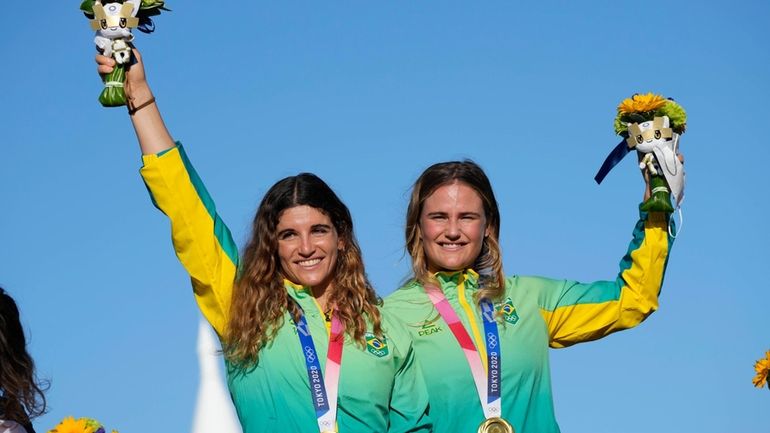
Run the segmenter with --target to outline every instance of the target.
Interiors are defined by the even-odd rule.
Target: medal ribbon
[[[620,162],[630,151],[630,150],[624,138],[610,153],[605,160],[594,178],[597,184],[600,184],[612,168]]]
[[[470,367],[485,418],[501,417],[501,377],[500,373],[501,359],[498,328],[494,315],[494,305],[486,299],[481,301],[482,315],[484,323],[485,343],[487,351],[487,366],[486,377],[479,353],[466,329],[442,292],[436,285],[425,285],[425,290],[435,307],[454,335],[461,347]]]
[[[344,338],[343,332],[344,328],[337,316],[333,315],[327,353],[326,371],[322,374],[317,352],[304,313],[300,307],[300,315],[299,320],[295,322],[306,365],[312,400],[315,408],[319,432],[336,432],[336,423],[338,391],[342,353]]]

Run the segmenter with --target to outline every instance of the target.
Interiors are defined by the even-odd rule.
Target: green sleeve
[[[537,290],[539,307],[548,329],[550,346],[557,348],[600,338],[616,331],[636,326],[658,308],[658,296],[662,285],[672,240],[668,232],[668,217],[661,213],[642,213],[640,220],[636,225],[630,245],[620,264],[620,270],[616,280],[587,283],[565,280],[552,280],[534,277],[524,277],[515,282]]]

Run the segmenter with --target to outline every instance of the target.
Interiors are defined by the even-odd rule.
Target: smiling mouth
[[[438,244],[442,249],[449,250],[457,250],[465,246],[465,243],[455,243],[443,242],[439,242]]]
[[[322,258],[312,258],[314,259],[301,260],[296,262],[297,265],[307,268],[312,267],[316,265],[322,261]]]

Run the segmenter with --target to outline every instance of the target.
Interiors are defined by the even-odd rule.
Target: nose
[[[308,257],[312,256],[315,250],[312,240],[310,236],[302,236],[301,242],[298,251],[300,255],[304,257]]]
[[[450,240],[454,240],[459,239],[461,235],[460,233],[459,224],[457,220],[453,218],[450,218],[446,226],[444,234],[446,238]]]

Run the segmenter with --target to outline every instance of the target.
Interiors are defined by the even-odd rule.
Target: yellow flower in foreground
[[[661,96],[651,93],[645,94],[647,95],[637,94],[622,101],[617,110],[622,113],[628,113],[647,112],[655,110],[661,107],[667,103],[667,100]]]
[[[757,374],[753,379],[754,386],[759,388],[764,387],[767,382],[768,376],[770,372],[770,351],[767,351],[765,357],[766,358],[761,359],[756,362],[754,367]]]
[[[94,433],[95,429],[89,426],[87,420],[83,418],[76,420],[71,416],[61,420],[63,421],[47,433]]]

